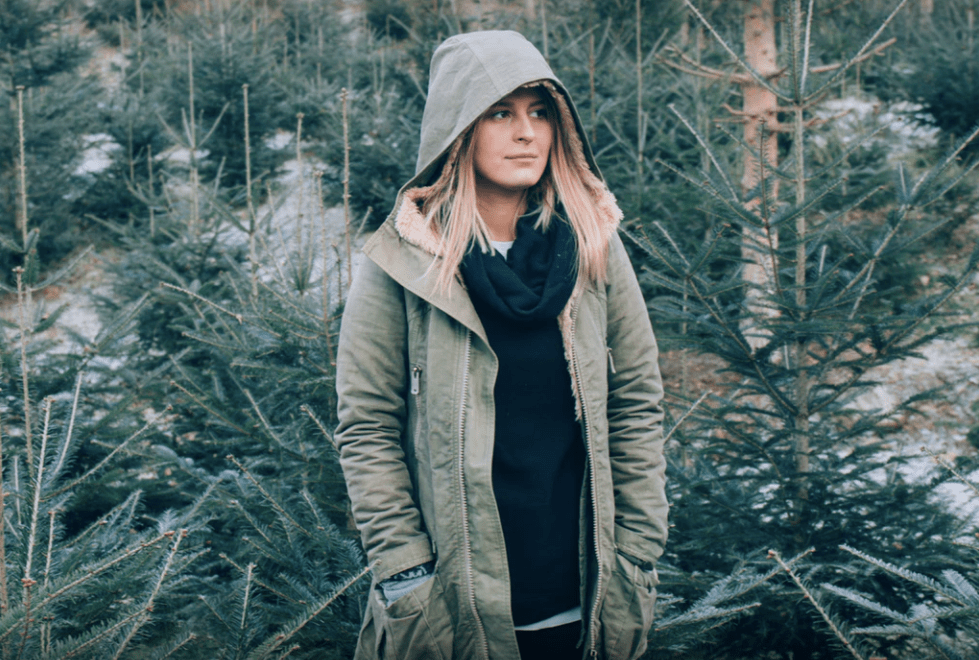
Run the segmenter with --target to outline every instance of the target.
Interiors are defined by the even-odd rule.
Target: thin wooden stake
[[[244,128],[246,176],[246,197],[249,220],[249,257],[251,269],[251,277],[252,297],[257,296],[258,289],[257,284],[257,274],[258,268],[255,239],[256,225],[256,214],[253,201],[251,170],[250,143],[249,105],[248,94],[249,84],[243,84]]]
[[[195,109],[194,98],[195,94],[194,83],[193,52],[193,44],[189,42],[188,47],[189,98],[189,131],[191,175],[192,199],[192,210],[191,219],[192,231],[196,233],[200,216],[199,201],[199,175],[196,158],[197,154],[197,140],[195,118]]]
[[[348,287],[352,277],[350,219],[350,154],[349,131],[348,100],[348,90],[344,87],[341,92],[343,130],[344,144],[344,169],[343,184],[344,190],[343,194],[344,216],[347,262],[347,277]],[[338,295],[342,296],[342,291],[338,290]]]
[[[18,652],[18,659],[22,657],[27,641],[30,637],[30,631],[34,618],[31,613],[32,588],[38,583],[31,576],[33,553],[37,537],[37,528],[44,472],[44,464],[50,425],[50,414],[53,401],[48,397],[44,401],[45,416],[40,450],[38,458],[37,476],[34,480],[34,490],[32,495],[31,522],[27,542],[27,549],[24,567],[24,575],[21,580],[24,590],[23,601],[25,605],[24,630],[22,634],[20,648]]]
[[[336,269],[337,275],[338,305],[342,305],[344,300],[343,293],[342,268],[339,266],[341,259],[340,253],[337,245],[334,241],[332,245],[335,255],[336,262],[338,266]]]
[[[139,68],[139,96],[141,99],[144,95],[144,80],[143,59],[143,48],[142,25],[143,21],[141,5],[141,0],[134,0],[136,13],[137,43],[137,61]]]
[[[18,117],[19,161],[18,172],[19,186],[20,212],[18,218],[18,223],[22,236],[22,244],[26,249],[28,238],[28,218],[26,176],[25,133],[24,128],[23,97],[24,86],[20,85],[16,87],[17,95]]]
[[[26,317],[26,308],[28,304],[28,293],[23,281],[24,268],[19,267],[14,269],[18,296],[18,327],[20,335],[20,358],[24,419],[24,432],[26,456],[28,464],[29,480],[33,480],[33,468],[32,425],[27,351],[28,337],[28,325]]]
[[[147,154],[147,163],[150,198],[151,202],[149,205],[149,214],[150,234],[151,238],[155,236],[155,210],[152,200],[155,195],[154,184],[153,162],[152,151],[152,145],[149,143]]]

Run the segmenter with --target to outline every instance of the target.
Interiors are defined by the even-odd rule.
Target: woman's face
[[[477,193],[520,193],[537,184],[547,165],[553,138],[553,128],[543,91],[534,88],[517,90],[493,105],[478,121],[474,135],[474,161]]]

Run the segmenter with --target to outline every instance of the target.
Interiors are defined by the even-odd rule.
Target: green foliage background
[[[694,2],[704,22],[682,1],[623,1],[549,3],[528,18],[520,2],[466,17],[443,1],[369,0],[358,15],[343,3],[277,0],[180,4],[161,0],[44,3],[0,2],[0,186],[0,277],[10,311],[0,347],[0,431],[3,492],[0,501],[0,657],[183,658],[350,657],[365,602],[364,564],[331,439],[336,414],[333,356],[351,254],[320,232],[328,212],[297,218],[277,204],[291,192],[276,179],[298,151],[316,165],[313,209],[342,205],[348,181],[351,231],[378,226],[413,170],[431,53],[451,33],[481,28],[517,28],[542,49],[575,98],[604,175],[625,213],[625,227],[661,344],[675,362],[697,354],[716,366],[718,388],[704,394],[680,378],[667,393],[673,536],[658,571],[663,579],[650,658],[969,658],[979,645],[975,525],[936,498],[936,488],[975,469],[971,452],[921,479],[907,479],[887,442],[912,442],[894,418],[915,413],[934,391],[885,412],[854,407],[870,368],[910,357],[929,341],[962,330],[941,305],[975,274],[976,256],[968,257],[926,294],[909,266],[977,216],[976,177],[967,173],[979,105],[973,0],[941,2],[928,21],[908,2],[879,36],[897,43],[833,79],[826,96],[863,95],[921,103],[916,116],[940,128],[939,146],[894,160],[882,141],[846,142],[814,125],[804,139],[807,189],[804,212],[787,201],[770,215],[750,210],[743,194],[723,182],[738,181],[743,145],[723,106],[740,107],[740,92],[727,79],[691,76],[691,61],[732,75],[740,70],[718,39],[741,51],[743,3]],[[88,263],[90,242],[110,265],[111,295],[89,297],[103,316],[99,337],[75,336],[67,354],[47,337],[65,310],[46,303],[46,295]],[[814,3],[810,65],[845,64],[899,2]],[[743,233],[781,221],[782,294],[760,292],[779,317],[760,316],[741,277]],[[813,378],[813,401],[834,397],[809,430],[814,471],[795,473],[798,381]],[[79,169],[91,135],[106,135],[116,146],[109,167],[93,174]],[[93,76],[93,52],[118,47],[126,58],[114,87]],[[23,110],[29,233],[20,230],[18,113]],[[778,136],[783,187],[795,186],[796,141]],[[780,59],[791,52],[794,1],[779,2]],[[794,267],[802,245],[807,296],[829,304],[797,308]],[[745,323],[765,326],[771,340],[759,351],[746,350]],[[810,217],[811,233],[792,233],[792,220]],[[818,367],[792,366],[800,346]],[[843,389],[835,379],[845,372],[858,378]],[[867,284],[859,300],[839,293]],[[775,84],[791,88],[792,70]],[[272,144],[293,131],[285,149]],[[841,299],[860,314],[842,314]]]

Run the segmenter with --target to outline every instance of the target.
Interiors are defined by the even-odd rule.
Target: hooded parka
[[[576,165],[594,198],[608,242],[608,268],[604,285],[580,281],[559,319],[587,461],[580,499],[580,560],[583,657],[629,660],[644,652],[655,598],[655,562],[662,553],[667,534],[660,377],[656,344],[639,286],[616,229],[622,214],[600,177],[570,97],[537,50],[517,32],[490,31],[458,35],[445,41],[434,53],[415,177],[400,191],[393,211],[368,242],[343,315],[337,361],[338,427],[335,436],[354,514],[374,576],[355,658],[520,660],[512,616],[506,548],[493,489],[494,391],[498,362],[460,277],[445,292],[437,289],[438,229],[425,221],[420,206],[456,138],[496,102],[522,86],[541,83],[555,99],[562,131],[578,155]],[[377,585],[401,571],[435,560],[434,577],[389,605]]]

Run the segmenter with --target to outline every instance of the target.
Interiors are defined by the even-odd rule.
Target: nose
[[[514,133],[514,141],[530,142],[534,139],[535,135],[532,119],[529,112],[520,112],[515,116]]]

